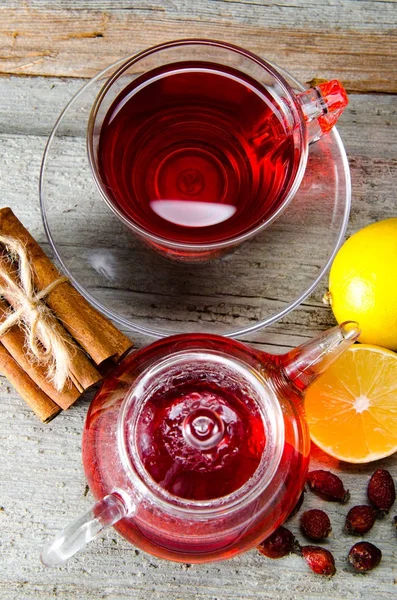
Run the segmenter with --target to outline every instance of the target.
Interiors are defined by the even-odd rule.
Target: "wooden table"
[[[304,0],[300,1],[242,0],[154,0],[138,2],[131,0],[2,0],[0,10],[0,204],[10,206],[38,240],[46,242],[39,212],[37,184],[41,159],[47,137],[60,110],[85,81],[103,67],[121,57],[166,40],[184,37],[210,37],[236,43],[283,66],[305,83],[314,78],[341,78],[350,94],[350,104],[338,126],[348,154],[352,174],[353,198],[349,234],[378,219],[396,216],[397,152],[397,98],[397,3],[393,0]],[[384,554],[380,567],[366,576],[356,575],[348,568],[345,558],[353,540],[342,532],[345,510],[335,504],[326,504],[334,528],[329,546],[335,554],[338,572],[330,581],[312,574],[297,555],[273,562],[253,551],[228,562],[197,566],[162,562],[133,548],[111,530],[61,569],[47,570],[39,562],[41,548],[61,526],[90,505],[80,458],[80,439],[88,398],[48,425],[41,425],[4,378],[0,379],[1,490],[0,495],[0,599],[91,599],[252,600],[397,598],[397,537],[388,518],[378,522],[369,538],[380,546]],[[325,280],[306,302],[277,324],[245,339],[275,352],[290,347],[333,323],[331,312],[320,301],[327,284]],[[357,467],[337,464],[319,451],[313,451],[313,464],[339,470],[352,493],[351,505],[364,502],[367,478],[376,465]],[[397,477],[397,456],[380,462]],[[308,493],[304,506],[319,506],[320,501]],[[149,341],[141,336],[134,336],[139,347]],[[291,529],[298,534],[297,518],[291,522]]]

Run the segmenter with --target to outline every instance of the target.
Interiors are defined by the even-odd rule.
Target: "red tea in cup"
[[[136,79],[119,94],[107,112],[100,131],[98,151],[98,171],[113,203],[126,217],[144,230],[173,242],[200,244],[221,242],[249,231],[277,210],[294,180],[300,157],[299,151],[295,152],[293,136],[277,104],[264,87],[237,71],[213,64],[181,63],[150,72]]]
[[[297,95],[275,67],[243,49],[211,40],[181,40],[155,47],[125,61],[100,91],[92,110],[88,130],[88,151],[95,182],[108,205],[124,223],[154,249],[168,256],[182,260],[204,260],[221,254],[251,237],[272,223],[287,206],[296,193],[305,171],[309,143],[329,131],[347,104],[345,92],[338,82],[327,82]]]

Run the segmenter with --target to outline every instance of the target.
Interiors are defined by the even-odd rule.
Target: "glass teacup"
[[[309,145],[331,129],[347,104],[346,93],[338,81],[327,82],[301,93],[295,93],[276,67],[247,51],[226,43],[207,40],[179,40],[154,47],[126,60],[102,88],[93,106],[88,127],[88,155],[95,182],[106,203],[125,224],[153,249],[171,258],[193,261],[216,257],[235,247],[270,225],[285,209],[296,194],[305,172]]]

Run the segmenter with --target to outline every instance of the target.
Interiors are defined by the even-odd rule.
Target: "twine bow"
[[[14,307],[0,324],[0,339],[15,324],[23,323],[26,334],[26,342],[27,350],[41,363],[46,366],[48,378],[58,391],[62,391],[69,375],[71,361],[70,356],[71,340],[58,332],[56,318],[50,309],[42,300],[59,284],[67,281],[67,277],[60,277],[40,292],[35,293],[32,277],[31,266],[27,253],[22,243],[9,236],[0,235],[0,244],[4,245],[8,256],[11,261],[17,261],[19,265],[19,277],[15,278],[9,275],[9,269],[4,267],[5,256],[0,261],[0,294]]]

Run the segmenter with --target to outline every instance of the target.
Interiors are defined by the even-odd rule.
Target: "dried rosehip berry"
[[[348,533],[352,534],[356,533],[361,535],[367,533],[374,525],[377,514],[375,510],[371,506],[367,505],[357,505],[350,509],[347,515],[345,523],[345,529]]]
[[[295,516],[301,507],[304,500],[304,492],[303,490],[295,506],[289,515],[287,519],[288,520]]]
[[[276,559],[281,558],[291,553],[294,547],[295,538],[291,531],[281,526],[274,531],[271,535],[260,543],[257,548],[262,554],[270,558]]]
[[[394,503],[396,498],[396,493],[394,481],[389,471],[382,469],[378,469],[373,474],[369,482],[367,492],[369,500],[376,508],[384,513],[387,513]]]
[[[323,470],[310,471],[307,477],[307,482],[311,490],[315,492],[320,496],[331,501],[337,501],[345,504],[350,498],[350,494],[348,490],[345,490],[343,483],[339,477],[329,471]]]
[[[380,564],[382,553],[380,549],[368,542],[357,542],[350,550],[348,557],[348,562],[353,566],[356,571],[363,572],[371,570]]]
[[[303,514],[300,520],[300,526],[304,535],[309,538],[316,541],[324,539],[329,535],[332,529],[329,517],[324,511],[317,509],[312,509],[303,513]]]
[[[332,576],[335,574],[336,570],[334,558],[331,552],[321,547],[308,545],[301,548],[301,553],[311,570],[318,574],[326,576]]]

